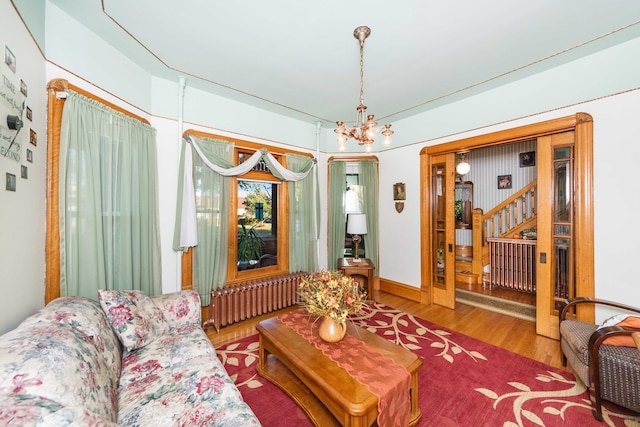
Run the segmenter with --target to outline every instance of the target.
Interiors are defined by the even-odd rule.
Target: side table
[[[367,298],[372,299],[373,297],[373,284],[374,270],[375,268],[373,264],[369,259],[361,258],[359,262],[357,262],[352,258],[340,258],[338,261],[338,266],[342,274],[350,276],[358,276],[363,277],[366,281]]]

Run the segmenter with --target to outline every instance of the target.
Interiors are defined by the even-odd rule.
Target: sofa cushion
[[[161,310],[164,315],[165,320],[168,324],[170,328],[176,328],[193,325],[201,326],[201,301],[197,292],[192,290],[186,290],[173,293],[160,295],[152,297],[153,302]]]
[[[167,332],[168,328],[162,312],[147,295],[140,291],[133,290],[121,291],[103,289],[98,291],[99,300],[111,326],[125,348],[129,351],[143,347],[158,337]]]
[[[170,333],[144,347],[125,354],[119,388],[118,423],[122,425],[144,425],[165,426],[186,425],[255,426],[259,424],[249,406],[243,401],[240,393],[219,360],[211,343],[199,325],[188,325],[175,329],[171,329]]]

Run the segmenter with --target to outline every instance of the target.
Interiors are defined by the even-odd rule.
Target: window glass
[[[239,271],[268,267],[277,264],[277,237],[278,233],[277,208],[277,202],[278,184],[273,182],[238,180],[237,191],[237,240],[237,263]]]

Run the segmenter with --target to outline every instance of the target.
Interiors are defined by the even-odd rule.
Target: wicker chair
[[[563,356],[562,361],[565,367],[568,361],[575,374],[590,390],[593,415],[597,420],[602,421],[602,400],[606,400],[640,413],[640,343],[640,334],[632,335],[638,330],[616,326],[609,326],[598,330],[598,326],[576,320],[569,317],[573,307],[579,304],[593,304],[613,307],[625,310],[631,313],[640,313],[640,308],[633,307],[605,300],[580,297],[568,300],[560,313],[560,339]],[[639,348],[608,345],[603,345],[603,340],[616,335],[631,335]]]

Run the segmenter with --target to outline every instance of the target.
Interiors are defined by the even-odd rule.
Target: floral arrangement
[[[343,275],[339,272],[328,272],[324,271],[314,273],[303,278],[299,286],[299,294],[302,305],[312,314],[320,316],[328,316],[340,323],[344,323],[348,315],[359,312],[366,304],[366,292],[361,291],[358,282],[354,281],[352,277]]]

